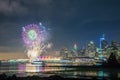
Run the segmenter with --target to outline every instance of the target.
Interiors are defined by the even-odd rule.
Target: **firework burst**
[[[47,42],[48,38],[48,32],[47,32],[45,27],[44,26],[43,27],[41,23],[40,25],[35,24],[32,24],[28,25],[22,28],[22,37],[24,42],[26,46],[27,52],[27,54],[31,61],[32,60],[37,59],[38,56],[47,48],[48,44]]]

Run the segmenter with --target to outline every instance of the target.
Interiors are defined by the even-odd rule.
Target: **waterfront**
[[[6,73],[5,74],[8,76],[12,76],[14,74],[18,77],[23,77],[32,76],[36,75],[34,76],[44,77],[48,77],[54,75],[58,75],[65,78],[82,78],[87,79],[94,78],[94,77],[98,79],[103,79],[103,78],[107,79],[116,78],[120,78],[120,69],[118,68],[104,68],[100,67],[102,68],[97,67],[99,68],[95,67],[97,68],[87,67],[42,67],[38,65],[34,65],[27,63],[26,64],[20,63],[16,64],[14,63],[10,64],[9,63],[5,64],[1,64],[0,69],[0,74]]]

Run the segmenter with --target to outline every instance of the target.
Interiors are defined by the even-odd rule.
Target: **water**
[[[69,67],[71,68],[67,67],[42,67],[38,65],[34,65],[27,63],[26,64],[20,63],[8,63],[4,64],[5,63],[1,64],[0,69],[0,74],[5,73],[9,76],[13,76],[11,75],[15,74],[20,77],[23,77],[36,75],[42,77],[48,77],[52,75],[57,75],[67,78],[67,77],[70,78],[91,78],[96,77],[101,79],[104,78],[108,79],[108,80],[113,77],[116,78],[120,78],[120,69],[116,68],[92,68],[76,67],[78,68],[74,67]]]

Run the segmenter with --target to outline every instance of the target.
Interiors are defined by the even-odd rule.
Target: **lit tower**
[[[78,49],[77,44],[74,44],[74,50],[77,51]]]
[[[77,54],[78,49],[77,44],[74,44],[73,48],[74,56],[78,56],[78,52]]]
[[[105,40],[105,35],[103,34],[101,38],[100,36],[100,43],[99,48],[100,46],[100,52],[98,53],[100,53],[99,57],[101,60],[103,56],[102,53],[102,41]]]

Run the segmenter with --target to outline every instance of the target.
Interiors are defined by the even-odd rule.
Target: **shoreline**
[[[2,74],[0,74],[0,80],[103,80],[112,79],[116,79],[116,80],[120,79],[120,78],[115,77],[117,78],[113,77],[100,77],[98,78],[99,77],[94,77],[90,76],[77,78],[65,78],[58,75],[54,75],[47,77],[43,77],[32,75],[34,76],[21,77],[17,77],[14,73],[12,76],[8,76],[4,73]]]

